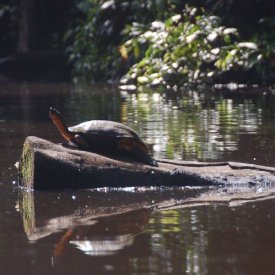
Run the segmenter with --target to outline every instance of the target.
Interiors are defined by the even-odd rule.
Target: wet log
[[[153,167],[140,163],[135,162],[131,159],[124,156],[105,156],[53,143],[37,137],[27,137],[24,143],[23,150],[19,165],[19,181],[22,186],[33,189],[71,189],[107,187],[150,186],[198,186],[228,184],[245,184],[254,185],[260,183],[275,183],[275,168],[248,164],[230,162],[208,163],[164,160],[158,160],[159,167]]]

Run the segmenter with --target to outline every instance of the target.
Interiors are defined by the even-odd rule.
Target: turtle
[[[100,153],[115,153],[126,152],[132,156],[136,160],[148,165],[158,167],[157,161],[150,156],[148,148],[135,131],[121,123],[107,120],[95,120],[87,121],[71,127],[67,127],[67,124],[61,112],[50,106],[49,113],[50,117],[62,136],[67,141],[69,146],[77,147],[83,150]]]

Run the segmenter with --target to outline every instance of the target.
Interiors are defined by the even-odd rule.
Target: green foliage
[[[226,2],[220,7],[215,5],[209,8],[203,7],[198,8],[185,5],[186,2],[203,6],[203,2],[172,0],[138,0],[82,0],[77,4],[78,14],[64,37],[66,43],[69,60],[73,65],[73,74],[76,78],[90,81],[105,80],[119,80],[124,75],[120,82],[124,84],[147,85],[167,85],[171,86],[189,83],[194,84],[233,81],[237,79],[241,82],[246,82],[248,79],[241,78],[247,73],[256,82],[259,78],[263,82],[269,78],[274,79],[274,55],[275,50],[274,41],[274,17],[267,17],[262,20],[264,24],[269,26],[266,32],[255,32],[247,41],[241,37],[237,28],[226,27],[224,23],[229,21],[228,16],[224,18],[212,15],[208,10],[215,10],[219,15],[224,11]],[[239,22],[234,17],[231,22]],[[228,3],[228,8],[233,8]]]
[[[241,69],[246,70],[251,68],[257,64],[262,57],[260,52],[256,43],[240,41],[237,29],[233,28],[227,28],[219,23],[221,18],[207,14],[205,11],[200,11],[196,8],[186,7],[182,14],[178,14],[174,15],[163,22],[157,21],[152,22],[148,28],[139,24],[132,24],[128,29],[128,33],[131,38],[124,43],[127,54],[132,56],[137,61],[131,68],[122,81],[124,83],[135,83],[139,85],[149,84],[153,85],[162,84],[203,83],[211,83],[224,72]]]
[[[119,79],[127,70],[128,63],[121,56],[119,49],[123,36],[122,31],[127,24],[130,24],[136,20],[139,22],[146,24],[147,21],[156,18],[163,19],[172,9],[177,0],[172,1],[160,0],[125,1],[117,0],[81,0],[77,6],[79,12],[81,16],[77,15],[78,20],[74,23],[67,32],[64,37],[70,62],[72,63],[74,68],[73,75],[77,78],[93,81],[100,79]]]
[[[110,21],[108,26],[107,21],[104,28],[100,26],[100,15],[104,10],[103,1],[90,1],[82,1],[77,6],[83,18],[78,21],[75,27],[70,28],[65,35],[64,39],[67,44],[67,52],[69,56],[69,60],[73,65],[73,75],[77,78],[88,80],[94,80],[102,77],[103,72],[108,78],[108,67],[112,64],[109,64],[113,53],[118,59],[118,54],[116,54],[113,47],[106,45],[103,51],[102,47],[104,43],[104,36],[107,36],[111,30],[112,26]]]
[[[267,31],[257,32],[252,36],[252,40],[256,42],[261,50],[261,54],[259,58],[262,62],[256,62],[253,64],[258,74],[263,81],[268,82],[274,82],[275,68],[275,16],[271,17],[267,17],[260,20],[260,23]]]

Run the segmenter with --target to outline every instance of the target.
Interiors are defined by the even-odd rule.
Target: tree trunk
[[[30,46],[32,31],[33,8],[33,0],[21,0],[20,3],[20,18],[18,28],[18,37],[17,52],[22,53],[28,53],[30,50]]]
[[[242,184],[275,183],[275,168],[246,164],[229,162],[215,163],[206,163],[162,160],[158,160],[159,167],[153,167],[128,159],[123,156],[103,156],[94,153],[66,147],[35,137],[27,137],[24,145],[19,167],[19,183],[27,188],[38,189],[96,188],[99,187],[117,187],[140,186],[196,186],[226,184]]]

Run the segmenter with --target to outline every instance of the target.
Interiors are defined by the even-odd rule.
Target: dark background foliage
[[[130,27],[138,23],[144,30],[148,29],[151,23],[155,21],[164,21],[176,14],[180,14],[187,7],[196,7],[201,14],[205,14],[218,16],[221,20],[220,24],[228,28],[237,28],[240,41],[250,41],[257,44],[263,57],[260,65],[255,63],[247,74],[263,83],[274,82],[275,44],[275,18],[273,13],[275,1],[271,0],[262,1],[256,0],[210,0],[206,1],[194,0],[185,1],[175,0],[166,1],[162,0],[132,0],[61,0],[57,1],[51,0],[47,1],[39,0],[3,0],[0,6],[0,58],[13,55],[39,53],[53,53],[65,56],[73,76],[78,79],[84,79],[89,81],[108,80],[119,80],[134,64],[142,59],[142,54],[138,61],[128,52],[127,61],[120,50],[121,45],[131,38]],[[227,82],[234,75],[233,71],[230,76],[223,74]],[[146,45],[140,45],[140,50],[146,53]],[[190,14],[190,23],[194,19]],[[240,69],[234,74],[239,75]]]

